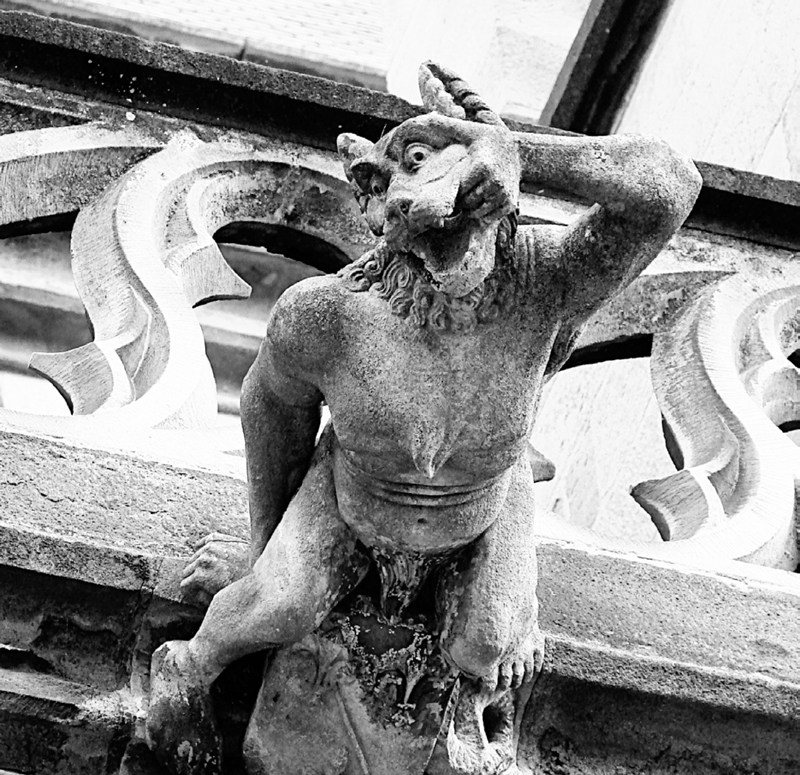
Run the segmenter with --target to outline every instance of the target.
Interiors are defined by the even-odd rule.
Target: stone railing
[[[0,206],[0,226],[56,216],[78,209],[71,240],[73,277],[94,333],[94,341],[64,353],[33,353],[29,366],[52,382],[67,401],[74,419],[53,419],[49,430],[67,436],[104,430],[132,440],[145,429],[213,431],[217,409],[215,385],[200,326],[192,308],[213,300],[247,297],[250,288],[229,267],[212,236],[231,223],[286,231],[302,242],[307,261],[322,271],[333,271],[363,253],[373,243],[336,162],[328,154],[280,141],[253,143],[232,134],[207,143],[186,128],[165,139],[135,126],[85,125],[8,134],[0,140],[0,174],[8,194]],[[679,473],[635,484],[631,493],[656,524],[664,542],[613,541],[588,531],[582,539],[651,556],[701,564],[714,559],[738,559],[791,570],[797,565],[794,494],[800,451],[777,427],[798,419],[796,368],[787,358],[796,349],[800,296],[794,264],[777,251],[755,262],[743,251],[725,250],[696,234],[682,237],[655,266],[594,322],[581,346],[600,345],[625,335],[654,333],[653,375],[670,451]],[[521,210],[522,221],[565,220],[574,214],[556,200],[526,195]],[[2,410],[0,424],[48,433],[48,421]],[[543,519],[545,535],[570,539],[577,533],[561,519]]]

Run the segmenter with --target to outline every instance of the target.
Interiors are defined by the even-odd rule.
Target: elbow
[[[261,352],[259,354],[247,373],[243,381],[240,397],[240,418],[246,435],[251,428],[259,426],[265,414],[270,411],[273,398],[265,383],[265,370],[261,361]]]
[[[688,216],[702,188],[702,178],[692,159],[677,151],[660,138],[629,135],[628,140],[631,144],[628,157],[628,164],[636,179],[640,181],[639,187],[644,208],[665,228],[675,232]]]
[[[663,141],[660,141],[663,147],[662,153],[663,159],[664,191],[668,192],[670,216],[672,220],[677,222],[675,226],[676,230],[683,223],[690,213],[701,191],[703,182],[699,171],[691,158],[677,151]]]
[[[242,383],[242,387],[240,397],[240,415],[244,423],[255,411],[258,404],[258,395],[260,391],[259,379],[254,364],[248,371]]]

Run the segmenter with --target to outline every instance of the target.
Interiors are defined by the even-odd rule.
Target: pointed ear
[[[463,108],[455,103],[453,96],[448,92],[443,82],[434,73],[431,68],[434,63],[426,62],[421,65],[418,72],[418,83],[423,105],[427,112],[435,112],[452,118],[465,119],[466,114]]]
[[[354,183],[354,178],[351,170],[351,166],[354,161],[368,154],[374,145],[371,141],[351,133],[342,133],[337,138],[337,149],[342,159],[345,173],[349,182]]]

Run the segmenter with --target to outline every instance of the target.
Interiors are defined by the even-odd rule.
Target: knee
[[[449,661],[462,672],[473,677],[481,677],[490,673],[503,659],[507,650],[507,645],[504,639],[494,630],[489,631],[467,632],[449,637],[442,642],[442,649]]]

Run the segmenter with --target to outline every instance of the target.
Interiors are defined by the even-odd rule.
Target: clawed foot
[[[208,690],[194,664],[184,641],[171,641],[164,644],[154,653],[151,666],[151,695],[146,728],[148,745],[162,764],[174,775],[217,775],[221,774],[222,744]]]
[[[194,546],[195,552],[184,570],[181,585],[181,591],[184,600],[207,607],[217,592],[250,572],[249,553],[250,548],[249,543],[225,534],[214,532],[201,539]]]
[[[495,667],[486,674],[479,676],[482,687],[486,692],[504,691],[510,688],[515,689],[532,680],[541,671],[544,655],[544,638],[537,626],[519,646],[514,649]]]
[[[520,646],[510,651],[499,664],[480,676],[462,678],[461,692],[448,732],[447,747],[450,764],[457,772],[486,775],[516,772],[515,764],[516,758],[515,726],[516,714],[522,712],[529,696],[529,690],[524,687],[541,671],[544,654],[544,639],[537,626],[529,633]]]

